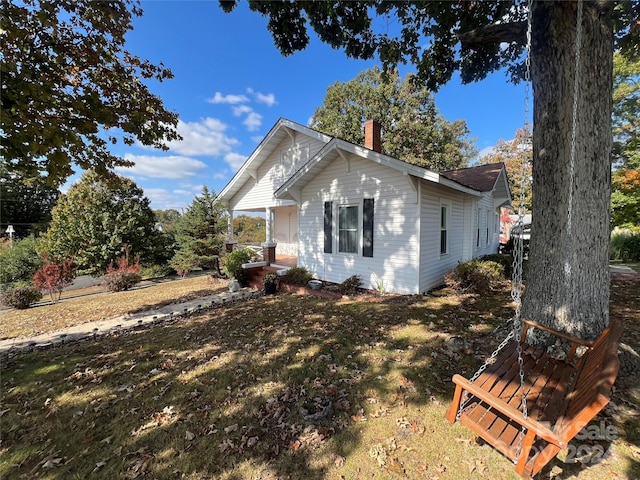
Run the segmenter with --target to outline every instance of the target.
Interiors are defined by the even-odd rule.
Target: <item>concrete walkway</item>
[[[0,358],[5,358],[21,352],[62,344],[66,342],[90,338],[110,333],[114,333],[133,328],[161,322],[192,314],[204,309],[247,299],[258,297],[263,295],[262,291],[248,288],[244,288],[236,292],[224,292],[181,303],[169,305],[155,310],[129,315],[123,315],[104,320],[85,323],[60,330],[26,338],[15,338],[0,341]]]

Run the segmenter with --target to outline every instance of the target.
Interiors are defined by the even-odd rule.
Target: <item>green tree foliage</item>
[[[58,186],[75,171],[73,165],[102,174],[118,166],[130,166],[131,162],[111,154],[107,146],[120,142],[131,146],[136,140],[143,144],[166,149],[165,142],[179,138],[176,131],[177,115],[166,110],[160,98],[149,91],[145,80],[162,81],[172,77],[172,72],[161,64],[157,66],[128,52],[125,48],[126,33],[132,29],[132,17],[143,15],[138,0],[123,0],[108,2],[85,0],[66,1],[62,0],[2,0],[0,23],[2,43],[2,98],[1,133],[2,153],[10,172],[19,172],[25,179],[45,175],[50,186]]]
[[[14,241],[12,245],[3,245],[0,249],[0,280],[1,288],[6,288],[23,284],[31,284],[34,274],[42,265],[42,261],[38,253],[38,241],[35,237],[31,236],[20,240]]]
[[[235,239],[240,243],[245,245],[254,244],[260,244],[266,241],[266,220],[262,217],[254,217],[242,214],[244,215],[239,215],[233,219],[233,227]]]
[[[634,169],[617,169],[612,176],[612,218],[611,216],[612,225],[616,226],[625,227],[640,226],[640,170]]]
[[[188,269],[211,268],[217,265],[224,243],[227,221],[227,215],[225,209],[220,203],[216,203],[217,193],[204,186],[201,194],[196,197],[177,223],[175,235],[179,248],[171,263],[176,270],[184,272]]]
[[[47,185],[44,177],[38,176],[27,180],[16,174],[9,174],[4,168],[0,167],[0,230],[5,230],[8,224],[13,224],[16,238],[23,238],[32,234],[36,235],[46,230],[51,217],[51,210],[55,206],[59,194],[58,190]]]
[[[436,171],[450,170],[466,166],[477,153],[469,134],[466,124],[463,120],[447,121],[437,110],[434,97],[426,87],[417,87],[410,73],[402,80],[396,70],[385,75],[378,67],[360,73],[355,79],[347,82],[337,82],[328,88],[323,105],[316,110],[311,121],[311,126],[320,131],[360,145],[364,145],[364,134],[363,125],[366,120],[376,120],[382,125],[382,153]]]
[[[41,249],[48,257],[72,258],[78,267],[78,273],[98,275],[104,273],[111,262],[121,256],[126,248],[134,255],[140,255],[142,262],[153,263],[160,250],[160,234],[155,227],[155,217],[143,192],[133,181],[123,177],[115,177],[109,182],[105,181],[95,172],[88,172],[65,194],[61,195],[52,212],[51,224],[42,241]]]
[[[531,133],[529,127],[524,127],[517,130],[513,139],[508,141],[499,140],[493,152],[487,154],[480,159],[480,164],[487,164],[499,162],[503,162],[507,171],[513,201],[512,204],[516,212],[519,208],[522,189],[521,189],[523,173],[523,160],[525,163],[525,168],[524,172],[526,176],[524,199],[524,205],[525,212],[531,212],[532,202],[532,188],[531,184],[532,166]]]
[[[640,58],[630,59],[619,53],[614,53],[613,113],[612,122],[614,140],[612,154],[615,166],[628,169],[640,170]]]

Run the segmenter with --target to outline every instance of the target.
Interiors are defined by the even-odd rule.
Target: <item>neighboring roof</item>
[[[228,202],[251,178],[256,178],[258,168],[264,163],[283,140],[291,136],[291,132],[299,132],[323,142],[326,143],[330,141],[332,137],[284,118],[280,118],[275,124],[225,187],[218,196],[218,201]]]
[[[489,164],[441,172],[439,173],[444,177],[475,190],[483,192],[488,192],[493,190],[495,186],[500,174],[504,168],[504,163],[499,163]]]

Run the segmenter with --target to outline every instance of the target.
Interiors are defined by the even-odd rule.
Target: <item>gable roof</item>
[[[481,191],[477,189],[463,184],[426,169],[354,144],[337,138],[332,138],[315,156],[310,159],[274,192],[275,198],[288,198],[295,199],[295,191],[299,191],[329,163],[337,158],[341,158],[346,161],[345,153],[350,153],[397,170],[405,174],[425,180],[444,185],[458,191],[478,196]]]
[[[223,189],[218,196],[218,201],[228,202],[251,178],[256,179],[258,168],[264,163],[283,140],[288,137],[292,137],[294,132],[299,132],[313,138],[326,143],[330,141],[332,137],[297,123],[281,117],[265,136],[253,152],[247,159],[229,182]]]
[[[493,190],[501,172],[505,167],[503,162],[498,163],[482,165],[440,172],[441,175],[460,184],[481,192],[488,192]]]

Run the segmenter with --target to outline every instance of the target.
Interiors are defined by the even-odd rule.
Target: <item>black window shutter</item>
[[[374,222],[374,199],[364,199],[363,208],[363,257],[373,257],[373,244]]]
[[[324,253],[332,253],[332,245],[333,241],[332,230],[332,202],[324,202]]]

